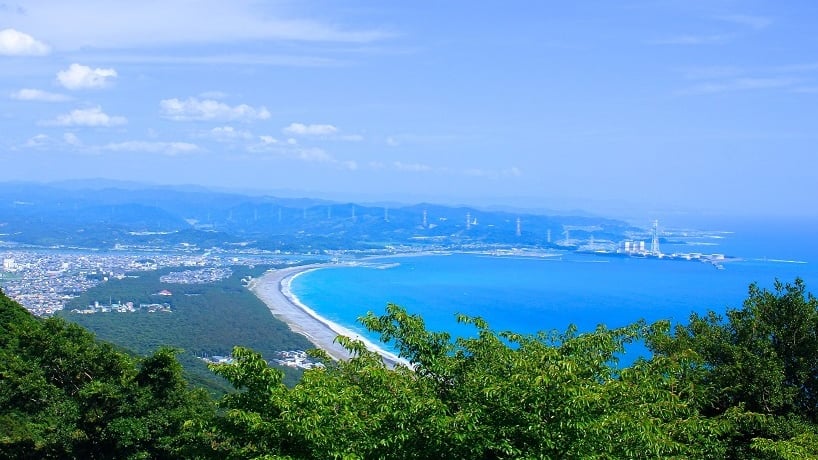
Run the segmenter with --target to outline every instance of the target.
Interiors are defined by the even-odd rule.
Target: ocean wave
[[[779,263],[798,264],[805,264],[809,263],[805,261],[796,260],[774,259],[764,258],[762,259],[757,259],[759,260],[767,262]]]
[[[393,263],[361,263],[360,266],[376,269],[384,270],[399,267],[401,264],[397,262]]]

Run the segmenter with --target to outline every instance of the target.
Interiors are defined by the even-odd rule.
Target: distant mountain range
[[[504,208],[482,209],[464,206],[448,206],[425,203],[411,205],[351,203],[308,198],[285,198],[214,191],[198,187],[170,187],[114,182],[64,182],[50,184],[0,183],[0,242],[52,247],[77,247],[107,249],[117,247],[151,247],[166,249],[180,246],[204,248],[238,246],[268,250],[375,249],[398,245],[446,247],[451,248],[482,246],[549,247],[558,244],[569,246],[593,236],[599,240],[618,239],[633,228],[623,221],[583,215],[554,215]]]

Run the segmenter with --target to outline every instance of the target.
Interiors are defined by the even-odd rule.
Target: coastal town
[[[0,286],[4,292],[37,316],[47,316],[63,309],[68,301],[93,287],[111,280],[137,276],[135,273],[178,267],[184,270],[170,272],[161,279],[166,283],[188,284],[207,283],[226,278],[232,274],[230,266],[241,265],[247,266],[293,262],[287,258],[265,256],[205,253],[196,255],[172,253],[131,254],[118,252],[78,251],[67,251],[40,249],[17,250],[0,251],[0,259],[3,263],[0,273]],[[129,307],[127,303],[117,304],[110,302],[100,307],[91,305],[83,312],[128,311],[132,308],[139,309],[139,305]],[[146,311],[152,310],[145,306]]]
[[[660,250],[658,221],[643,235],[627,235],[626,239],[619,242],[589,238],[585,240],[571,238],[566,229],[565,239],[558,241],[554,248],[538,248],[478,243],[467,243],[456,246],[426,241],[417,245],[387,245],[383,248],[294,252],[247,250],[229,252],[222,249],[170,251],[163,251],[153,247],[151,251],[132,251],[118,250],[106,252],[89,250],[51,249],[40,248],[0,250],[0,259],[3,263],[0,273],[0,286],[4,292],[37,316],[50,315],[64,308],[67,302],[86,290],[113,279],[123,279],[139,272],[178,268],[161,276],[160,282],[172,284],[205,284],[219,281],[232,276],[232,266],[249,266],[279,264],[297,264],[303,259],[332,262],[357,260],[369,257],[446,252],[452,251],[500,256],[533,257],[553,257],[572,252],[591,255],[705,262],[720,270],[724,270],[724,263],[737,259],[723,254],[705,254],[697,252],[683,252],[665,253]],[[90,306],[84,311],[118,311],[125,307],[109,302],[107,310]],[[694,233],[696,239],[709,236],[703,233]]]
[[[236,284],[257,296],[276,318],[284,322],[292,332],[302,335],[334,359],[348,359],[351,353],[335,340],[340,335],[362,340],[367,348],[380,354],[389,367],[407,362],[387,349],[322,316],[303,304],[291,291],[290,284],[295,276],[313,268],[337,264],[367,266],[378,269],[393,268],[401,263],[379,263],[382,257],[462,253],[484,256],[543,259],[618,257],[707,262],[721,269],[730,258],[720,254],[677,252],[674,248],[685,247],[685,240],[697,242],[710,236],[698,232],[679,235],[667,232],[662,236],[655,221],[650,231],[625,234],[625,240],[595,239],[593,234],[586,238],[577,238],[578,228],[567,230],[553,247],[520,246],[475,242],[466,242],[453,246],[440,241],[427,241],[414,245],[395,244],[371,249],[290,251],[230,250],[215,248],[193,251],[189,245],[183,245],[183,250],[124,250],[102,251],[71,249],[17,248],[1,251],[0,287],[35,315],[48,317],[72,304],[69,313],[77,315],[151,315],[184,318],[174,307],[176,296],[201,296],[194,286],[220,283],[237,273],[242,273]],[[87,300],[91,303],[80,306],[73,300],[85,292],[104,283],[146,276],[146,272],[153,273],[160,286],[137,297],[126,295]],[[300,370],[310,369],[321,365],[302,350],[282,347],[267,359],[270,364]],[[196,356],[208,363],[231,363],[232,358],[224,347],[211,356],[206,349]],[[666,253],[660,250],[660,237],[673,243],[674,252]],[[247,269],[262,267],[252,276],[247,276]],[[272,266],[284,269],[263,271]]]

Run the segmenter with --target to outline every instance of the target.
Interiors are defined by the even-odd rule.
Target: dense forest
[[[324,357],[325,367],[305,371],[298,385],[287,387],[279,370],[269,367],[260,354],[242,346],[232,350],[237,363],[211,366],[236,389],[215,401],[205,392],[188,385],[172,350],[160,348],[147,357],[136,358],[95,339],[91,333],[60,318],[37,319],[0,293],[0,458],[216,458],[220,459],[429,458],[478,459],[552,458],[556,459],[623,458],[801,459],[818,458],[818,302],[799,280],[767,290],[751,285],[744,306],[719,314],[692,315],[687,324],[638,323],[622,328],[580,333],[573,329],[530,336],[494,331],[480,318],[458,317],[475,328],[473,337],[453,339],[447,333],[427,331],[421,318],[391,304],[381,316],[371,314],[361,319],[364,325],[395,346],[413,366],[390,368],[355,340],[338,339],[357,356],[347,362],[333,362]],[[618,366],[616,356],[633,341],[643,341],[652,353],[628,366]]]

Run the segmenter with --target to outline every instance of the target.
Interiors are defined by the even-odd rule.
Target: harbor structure
[[[658,220],[654,220],[653,224],[652,233],[651,250],[651,254],[655,256],[659,256],[661,254],[659,246],[658,227]]]

